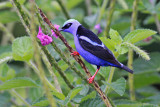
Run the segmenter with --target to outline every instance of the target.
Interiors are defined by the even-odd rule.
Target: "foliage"
[[[53,38],[53,44],[44,47],[39,44],[39,41],[32,38],[38,35],[36,35],[38,31],[38,26],[42,27],[43,32],[48,35],[51,35],[48,25],[42,26],[45,22],[37,16],[38,12],[35,8],[32,8],[31,2],[26,0],[12,0],[8,1],[2,0],[0,3],[0,67],[0,105],[6,107],[23,106],[40,106],[47,107],[52,105],[46,93],[46,89],[41,80],[44,80],[48,87],[51,93],[57,107],[105,107],[105,104],[96,90],[94,90],[92,85],[89,85],[86,81],[87,77],[83,70],[70,55],[70,54],[64,44],[58,39]],[[133,61],[134,79],[134,85],[136,96],[136,101],[132,101],[129,99],[130,91],[129,93],[128,75],[124,70],[116,69],[111,83],[108,82],[110,67],[102,67],[95,78],[102,90],[108,97],[113,106],[120,107],[156,107],[160,106],[160,73],[160,38],[160,2],[157,0],[143,0],[138,2],[138,18],[136,22],[136,28],[134,31],[130,31],[131,14],[134,0],[117,0],[114,8],[114,12],[111,22],[111,27],[108,38],[105,37],[105,29],[107,21],[106,20],[110,10],[109,7],[110,0],[60,0],[35,0],[37,6],[43,11],[53,24],[59,24],[61,27],[67,19],[67,15],[72,18],[74,18],[79,21],[82,25],[96,33],[96,29],[93,29],[96,24],[100,24],[103,32],[97,35],[101,40],[113,53],[118,60],[125,65],[128,59],[126,54],[131,48],[135,52]],[[62,32],[63,37],[64,36],[71,46],[75,48],[72,35]],[[90,64],[85,61],[83,61],[93,76],[96,69],[96,66]],[[42,63],[42,71],[44,71],[44,75],[40,73],[41,69],[36,61],[38,51],[40,55],[40,60]],[[14,5],[12,1],[17,1],[18,5]],[[27,19],[29,25],[24,26]],[[104,1],[109,1],[104,7]],[[67,86],[69,82],[73,88]],[[35,49],[35,44],[38,44],[38,48]],[[77,73],[75,71],[81,72],[81,76]],[[20,9],[20,13],[17,14],[18,9]],[[41,51],[45,48],[48,51]],[[50,58],[46,58],[49,53]],[[108,87],[108,91],[106,92],[106,87]],[[22,14],[22,18],[18,16]],[[51,63],[52,60],[55,63]],[[35,25],[35,30],[33,30]]]

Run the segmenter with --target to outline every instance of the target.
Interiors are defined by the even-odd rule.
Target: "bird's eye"
[[[72,24],[73,23],[70,23],[66,24],[66,25],[61,28],[63,29],[68,29]]]

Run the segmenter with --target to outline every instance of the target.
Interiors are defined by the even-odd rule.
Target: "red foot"
[[[72,53],[70,54],[74,56],[77,55],[79,56],[80,54],[77,52],[75,51]]]
[[[93,81],[94,79],[94,78],[93,76],[88,79],[90,85]]]

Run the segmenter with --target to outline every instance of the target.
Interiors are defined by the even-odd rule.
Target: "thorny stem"
[[[71,18],[67,9],[64,4],[62,0],[57,0],[57,1],[59,4],[62,10],[62,11],[68,20],[69,19]]]
[[[58,92],[62,93],[62,91],[56,76],[53,71],[52,67],[49,62],[44,52],[41,52],[42,56],[42,58],[44,62],[47,67],[47,68],[50,73],[50,74],[53,79],[55,86],[58,91]]]
[[[27,107],[31,107],[31,105],[26,101],[25,100],[22,96],[21,96],[13,89],[9,91],[12,95],[20,99]]]
[[[116,2],[116,0],[111,0],[111,2],[109,8],[109,12],[106,22],[107,22],[105,30],[105,34],[108,39],[110,27],[111,26],[112,16],[114,11],[114,7]]]
[[[74,51],[73,48],[69,45],[67,41],[57,29],[55,29],[55,28],[51,22],[44,14],[40,8],[39,11],[43,19],[49,26],[56,34],[62,41],[71,53],[75,52]],[[99,94],[107,107],[112,107],[112,106],[108,98],[109,97],[106,97],[104,93],[102,91],[100,87],[97,82],[93,81],[93,83],[91,84],[93,84],[95,89]],[[79,56],[73,56],[76,61],[78,62],[85,72],[89,78],[92,77],[91,73],[89,71],[86,67],[84,63],[80,58]]]
[[[131,18],[131,29],[130,27],[131,31],[135,30],[136,23],[137,17],[137,10],[138,0],[134,0],[133,5],[133,10]],[[129,84],[130,98],[132,101],[135,100],[135,96],[134,81],[134,75],[129,73],[128,77],[129,75]],[[131,49],[129,49],[128,56],[128,67],[131,69],[133,69],[132,65],[133,63],[133,50]]]
[[[50,102],[51,106],[52,107],[56,107],[56,104],[54,99],[53,98],[52,93],[51,93],[49,88],[47,84],[46,85],[46,80],[44,79],[46,79],[43,67],[42,66],[40,55],[40,51],[38,47],[39,47],[37,42],[36,39],[36,32],[34,23],[35,19],[34,21],[34,16],[35,10],[34,12],[35,8],[34,10],[34,3],[33,5],[34,1],[32,0],[30,0],[31,10],[31,16],[32,14],[31,19],[31,27],[30,25],[31,29],[31,34],[33,35],[30,35],[31,37],[34,48],[35,49],[37,50],[35,52],[34,50],[35,61],[37,65],[37,67],[39,71],[38,73],[40,74],[39,76],[41,81],[43,85],[43,88],[47,97],[49,102]]]
[[[19,2],[13,2],[16,0],[10,0],[14,7],[15,7],[18,14],[22,23],[25,28],[27,33],[29,34],[27,35],[31,35],[29,27],[31,26],[27,24],[28,21],[23,19],[22,15],[26,13],[21,9],[21,11],[19,11],[19,7],[18,9],[17,6],[20,7],[21,8],[22,8],[21,5],[19,4]],[[62,77],[67,85],[69,86],[67,83],[69,81],[65,80],[67,78],[66,75],[64,75],[62,76],[63,72],[62,71],[58,71]],[[54,65],[57,66],[60,68],[58,65],[59,64]],[[47,47],[45,51],[49,51],[47,49]],[[47,56],[48,59],[50,56]],[[41,43],[40,46],[42,47]],[[44,51],[43,48],[42,50]],[[21,6],[19,6],[18,5],[20,5]],[[57,68],[56,66],[55,68]],[[45,54],[46,54],[46,53],[45,52]],[[51,63],[51,62],[50,61],[50,63]],[[59,69],[58,68],[58,70],[59,70]],[[61,72],[62,73],[60,73],[60,72]],[[63,78],[64,77],[66,78]],[[74,86],[72,86],[72,87],[73,87]],[[71,86],[70,86],[70,87],[71,87]]]

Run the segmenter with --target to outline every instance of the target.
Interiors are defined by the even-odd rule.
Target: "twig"
[[[73,48],[69,45],[67,41],[57,29],[55,29],[55,28],[51,22],[44,14],[40,8],[39,11],[43,19],[49,26],[53,31],[54,29],[54,31],[62,41],[71,53],[74,52]],[[93,81],[93,84],[95,89],[99,94],[106,105],[108,107],[112,107],[112,106],[108,99],[102,91],[100,87],[97,82]],[[80,65],[83,69],[89,78],[90,77],[93,76],[91,74],[85,66],[84,62],[81,60],[79,56],[73,56],[74,58]]]
[[[57,0],[57,1],[59,4],[62,10],[62,11],[68,20],[69,19],[71,18],[67,9],[64,4],[62,0]]]
[[[111,0],[110,7],[109,8],[109,12],[106,22],[107,22],[105,30],[105,34],[108,39],[110,27],[111,25],[112,17],[114,10],[114,8],[116,0]]]
[[[133,5],[133,10],[131,18],[131,29],[130,27],[131,31],[135,30],[136,23],[137,17],[137,10],[138,0],[134,0]],[[135,96],[134,83],[134,75],[129,73],[128,75],[129,77],[129,84],[130,98],[131,100],[135,100]],[[131,49],[129,49],[128,56],[128,67],[131,69],[133,69],[133,65],[132,67],[133,61],[133,50]]]

